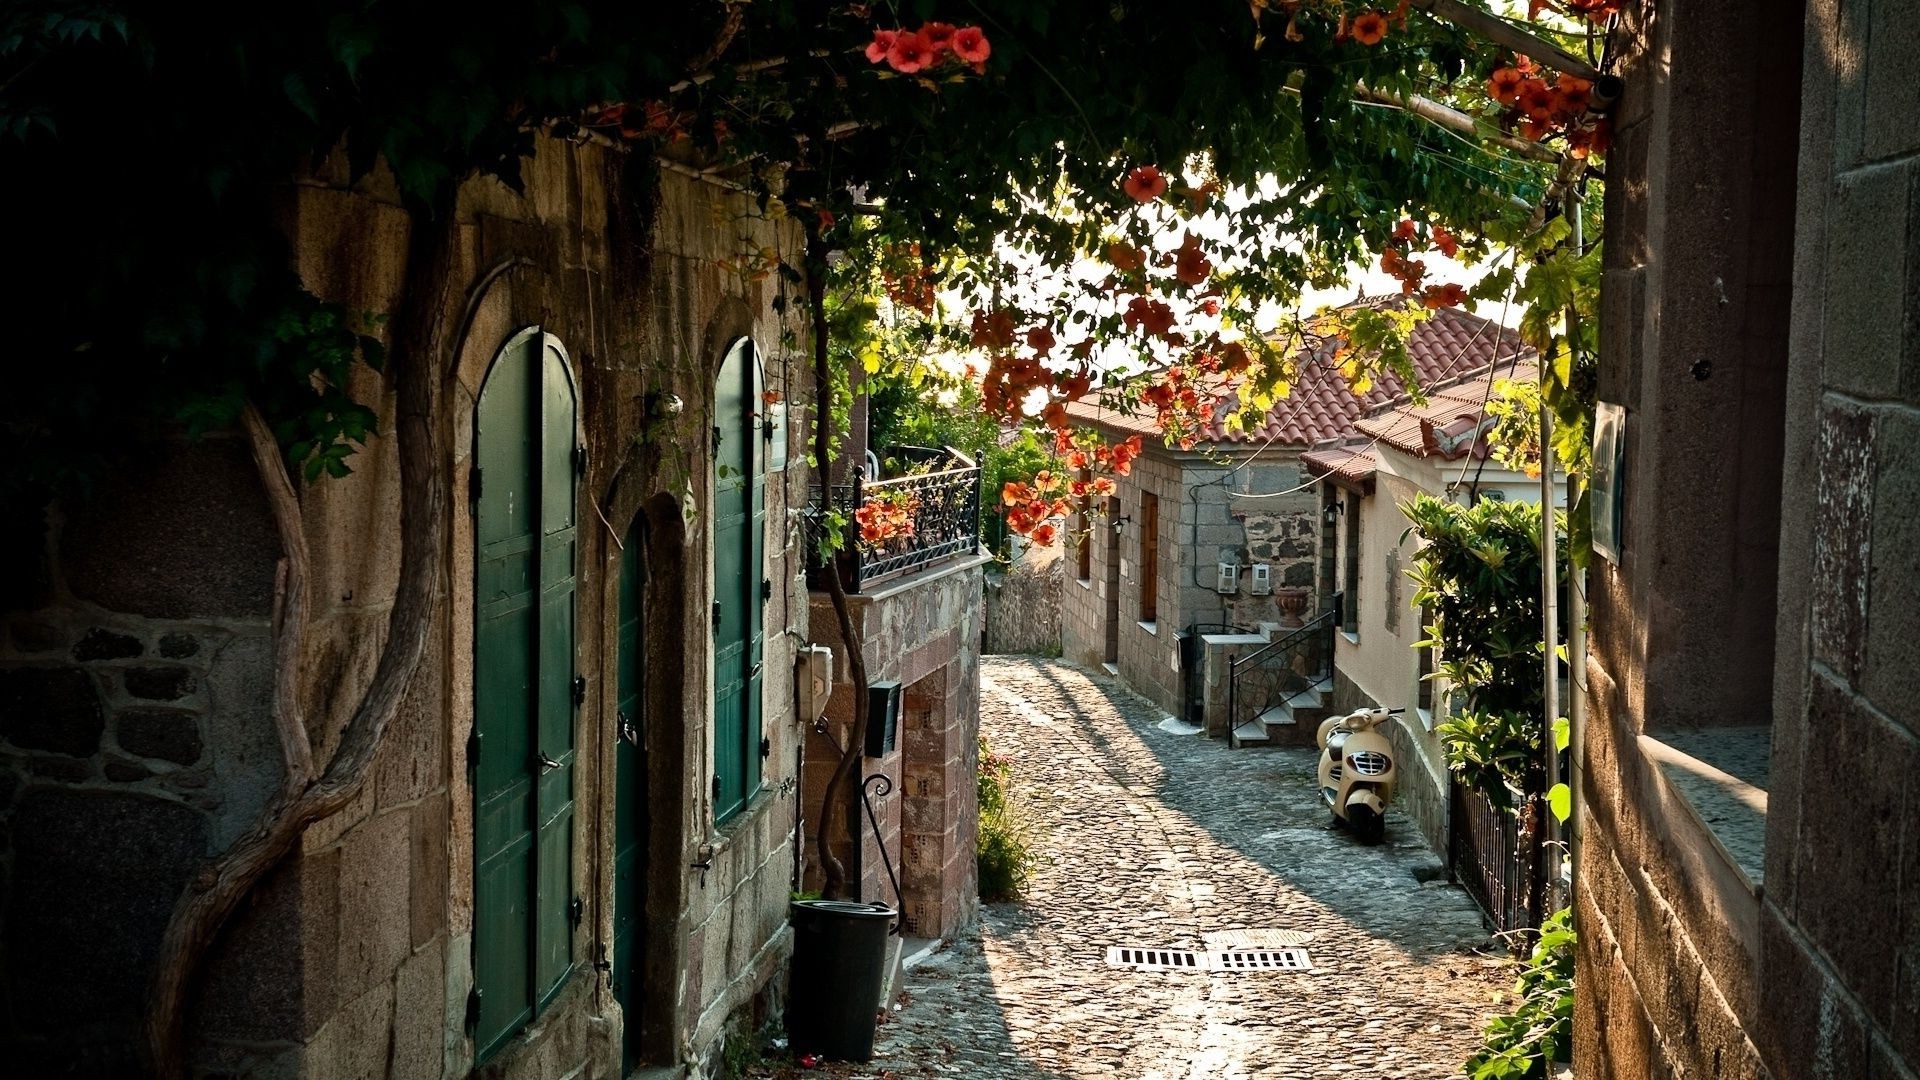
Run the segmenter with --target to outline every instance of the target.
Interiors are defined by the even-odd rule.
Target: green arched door
[[[729,349],[718,375],[715,392],[715,504],[713,516],[714,650],[714,819],[721,822],[740,810],[759,790],[761,777],[761,694],[764,639],[762,604],[771,587],[764,575],[766,433],[759,419],[763,391],[759,355],[750,339],[741,339]]]
[[[469,752],[475,815],[474,946],[475,998],[471,1003],[477,1059],[485,1060],[544,1007],[561,986],[571,966],[575,895],[571,882],[574,772],[574,633],[576,562],[576,395],[565,355],[553,337],[531,329],[513,338],[494,363],[478,399],[471,489],[476,535],[474,726]]]
[[[643,520],[637,520],[623,543],[618,596],[618,662],[616,710],[615,900],[611,984],[624,1016],[623,1074],[640,1065],[647,996],[644,992],[649,819],[643,704],[645,669],[644,609],[646,531]]]

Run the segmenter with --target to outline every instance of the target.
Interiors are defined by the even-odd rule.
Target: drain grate
[[[1220,971],[1263,970],[1310,971],[1313,967],[1308,951],[1301,948],[1267,949],[1259,948],[1240,948],[1209,954],[1210,970]]]
[[[1108,947],[1107,962],[1110,966],[1132,967],[1141,970],[1209,970],[1208,955],[1180,949],[1155,949],[1124,947]]]
[[[1277,949],[1305,946],[1315,936],[1310,932],[1279,929],[1246,929],[1210,932],[1203,935],[1204,945],[1210,950],[1257,948]]]
[[[1161,949],[1115,946],[1108,949],[1106,959],[1107,965],[1142,970],[1175,970],[1221,972],[1244,971],[1310,971],[1314,968],[1308,951],[1303,948],[1283,948],[1241,947],[1201,952],[1182,949]]]

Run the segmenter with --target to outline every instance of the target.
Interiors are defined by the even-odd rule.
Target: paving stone
[[[1410,823],[1390,820],[1388,843],[1365,849],[1331,826],[1310,778],[1315,755],[1300,749],[1229,750],[1220,742],[1157,730],[1163,712],[1114,681],[1062,662],[988,656],[982,660],[981,727],[994,749],[1014,759],[1014,791],[1044,857],[1023,902],[982,907],[982,925],[908,973],[907,1002],[881,1029],[873,1063],[842,1075],[976,1077],[1455,1077],[1511,977],[1469,897],[1455,887],[1414,878],[1435,859]],[[1141,972],[1104,965],[1110,944],[1200,949],[1211,932],[1264,929],[1308,931],[1315,972]]]

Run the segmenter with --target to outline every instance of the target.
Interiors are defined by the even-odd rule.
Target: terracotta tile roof
[[[1396,376],[1383,375],[1366,395],[1355,395],[1340,372],[1322,357],[1303,349],[1297,358],[1298,372],[1288,397],[1276,403],[1261,423],[1237,431],[1229,430],[1225,419],[1239,403],[1230,388],[1222,393],[1209,434],[1214,444],[1271,444],[1290,447],[1308,447],[1347,434],[1359,418],[1402,397],[1406,388]],[[1490,363],[1526,350],[1514,332],[1458,309],[1445,309],[1419,325],[1408,339],[1408,351],[1421,386],[1441,383],[1467,371],[1485,370]],[[1152,410],[1128,414],[1089,402],[1074,402],[1067,411],[1079,421],[1130,433],[1159,434]]]
[[[1347,441],[1302,453],[1300,459],[1309,476],[1318,478],[1330,476],[1351,486],[1369,488],[1378,463],[1372,440]]]
[[[1413,456],[1455,460],[1470,456],[1483,460],[1490,451],[1483,437],[1484,424],[1483,404],[1490,390],[1489,368],[1483,365],[1478,371],[1469,372],[1429,390],[1427,403],[1417,406],[1404,396],[1353,424],[1354,432]],[[1538,369],[1530,359],[1518,362],[1493,365],[1492,380],[1507,379],[1530,381],[1538,379]]]

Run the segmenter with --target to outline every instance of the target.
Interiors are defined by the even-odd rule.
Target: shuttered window
[[[476,534],[474,725],[469,757],[475,802],[474,997],[468,1002],[478,1059],[486,1059],[543,1009],[570,972],[575,911],[571,877],[574,800],[574,645],[576,550],[576,395],[566,359],[555,338],[530,330],[515,338],[492,365],[477,406],[474,469],[470,479]]]
[[[742,339],[727,352],[715,387],[713,555],[714,606],[714,816],[716,823],[737,814],[761,787],[762,767],[763,600],[771,591],[764,569],[765,484],[768,430],[760,421],[763,387],[759,355],[750,340]]]
[[[1157,623],[1157,606],[1159,578],[1159,547],[1158,496],[1150,493],[1142,495],[1141,516],[1140,622]]]

